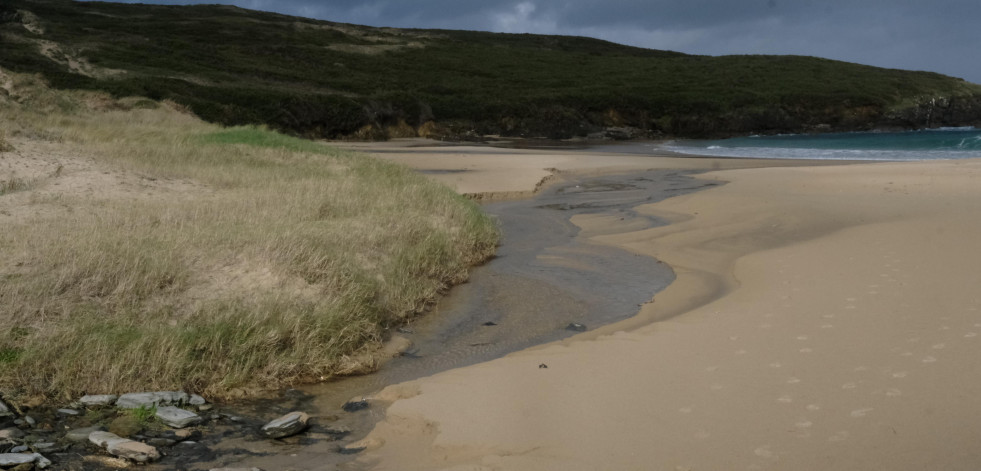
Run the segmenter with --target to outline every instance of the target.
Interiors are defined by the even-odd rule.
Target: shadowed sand
[[[674,220],[672,225],[612,236],[599,235],[611,221],[578,215],[574,221],[593,240],[655,256],[673,266],[679,278],[634,318],[562,341],[517,353],[492,361],[385,388],[377,398],[392,401],[385,418],[363,443],[368,449],[356,465],[382,470],[546,470],[649,469],[682,470],[751,469],[977,469],[981,466],[980,381],[974,364],[981,353],[981,250],[981,160],[916,163],[726,170],[702,176],[727,181],[727,185],[649,205],[639,210]],[[672,159],[647,159],[647,168],[673,164]],[[678,159],[712,166],[712,161]]]

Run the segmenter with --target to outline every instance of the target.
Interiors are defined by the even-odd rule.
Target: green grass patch
[[[0,102],[0,119],[15,123],[23,136],[54,135],[75,154],[91,156],[103,170],[140,176],[147,193],[101,191],[47,196],[37,201],[57,201],[62,211],[10,223],[0,233],[0,273],[10,273],[0,285],[0,325],[18,325],[17,332],[0,333],[0,344],[18,348],[0,371],[0,388],[6,393],[70,396],[85,393],[181,389],[221,397],[236,389],[265,389],[369,370],[373,363],[365,354],[378,345],[388,329],[419,313],[446,288],[465,279],[469,268],[492,255],[499,236],[495,223],[472,202],[405,167],[252,126],[225,128],[207,124],[170,106],[148,107],[117,106],[105,94],[51,92],[35,81],[15,76],[24,103],[49,103],[43,107]]]
[[[202,144],[219,145],[233,145],[240,144],[258,147],[283,149],[295,152],[303,152],[319,154],[328,154],[332,151],[327,146],[308,140],[285,135],[262,127],[252,126],[240,126],[198,136],[195,141]]]

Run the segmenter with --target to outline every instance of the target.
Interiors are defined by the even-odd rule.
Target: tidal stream
[[[675,279],[671,268],[655,259],[613,247],[592,243],[579,235],[579,228],[569,221],[578,214],[600,214],[623,222],[609,226],[609,233],[640,230],[666,224],[663,220],[637,213],[633,208],[721,183],[691,178],[693,171],[649,170],[620,175],[593,177],[561,176],[533,198],[484,204],[483,208],[498,220],[504,237],[493,260],[473,270],[468,282],[453,288],[433,309],[396,334],[408,338],[413,344],[406,352],[383,365],[377,372],[289,390],[277,401],[253,404],[245,414],[274,410],[304,410],[335,428],[350,429],[351,434],[338,441],[309,438],[270,447],[251,440],[227,444],[222,462],[266,468],[276,463],[301,469],[315,462],[318,466],[340,463],[352,459],[337,452],[340,447],[364,436],[385,413],[372,407],[355,412],[342,412],[343,403],[378,391],[386,386],[493,359],[530,347],[569,337],[580,332],[629,318]],[[231,450],[244,451],[242,463],[228,454]]]

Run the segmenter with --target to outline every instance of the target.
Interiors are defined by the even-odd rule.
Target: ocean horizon
[[[655,149],[690,155],[744,158],[843,160],[906,161],[981,158],[981,129],[970,127],[960,127],[898,132],[859,132],[816,134],[797,134],[762,136],[752,136],[714,140],[679,140],[656,144]]]

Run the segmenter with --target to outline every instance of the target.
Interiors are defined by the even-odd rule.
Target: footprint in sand
[[[801,381],[799,378],[795,377],[791,377],[785,382],[788,384],[797,384],[801,382]]]
[[[892,377],[895,378],[905,378],[908,374],[908,372],[902,371],[898,372],[896,372],[892,373]]]
[[[783,395],[777,399],[778,402],[783,403],[792,403],[793,401],[792,397],[788,395]]]
[[[860,418],[864,417],[870,412],[875,409],[871,408],[863,408],[861,409],[853,410],[850,414],[851,417],[856,418]]]
[[[804,341],[808,340],[808,336],[804,335],[803,335],[795,337],[797,340]]]
[[[798,351],[801,353],[809,353],[813,352],[813,349],[809,348],[803,348]]]
[[[887,397],[898,397],[902,395],[902,391],[898,389],[894,388],[889,388],[891,389],[887,389],[885,393]]]
[[[868,367],[864,366],[858,366],[853,369],[854,372],[861,372],[868,371],[869,369]]]
[[[769,367],[774,368],[780,368],[784,365],[782,363],[778,362],[774,362],[769,364]]]
[[[689,414],[694,410],[690,407],[682,407],[684,408],[680,408],[678,411],[683,414]]]
[[[966,338],[973,338],[977,337],[978,334],[974,332],[969,332],[963,336]]]
[[[924,363],[933,363],[937,361],[937,358],[936,358],[932,356],[927,356],[921,360],[923,364]]]
[[[704,430],[699,430],[694,434],[694,438],[701,440],[707,439],[711,437],[710,433]]]
[[[934,345],[931,347],[938,350],[943,349],[947,346],[943,343],[939,343]]]
[[[827,439],[831,442],[840,442],[844,441],[848,439],[850,435],[850,433],[846,431],[839,431]]]
[[[842,385],[841,388],[844,389],[848,390],[855,389],[857,386],[857,384],[853,382],[849,382]]]
[[[831,324],[824,324],[819,327],[822,329],[831,329],[835,327]]]
[[[819,411],[821,408],[821,406],[817,404],[810,404],[806,406],[805,409],[809,411]]]

